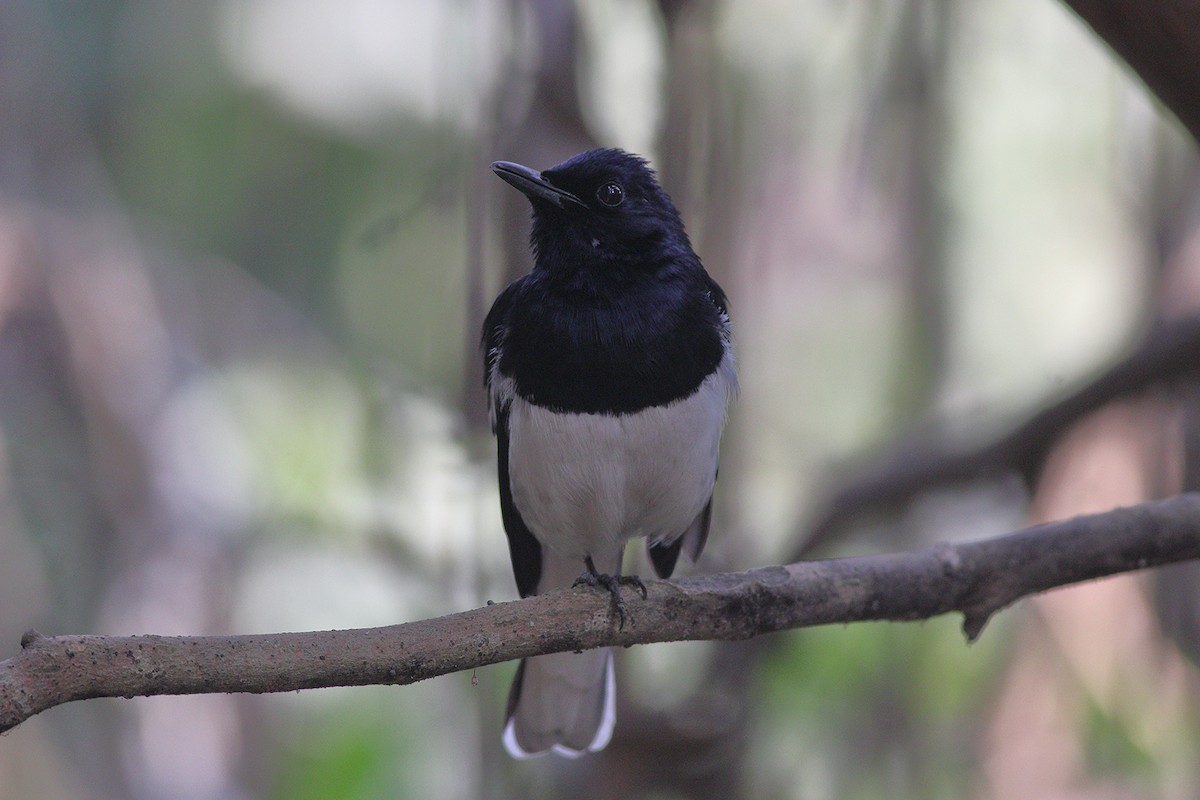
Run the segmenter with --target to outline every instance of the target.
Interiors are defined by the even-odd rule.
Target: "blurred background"
[[[1141,391],[1058,430],[1034,470],[995,469],[922,492],[909,503],[813,529],[831,492],[900,441],[982,444],[1112,364],[1160,322],[1193,312],[1200,301],[1200,207],[1194,146],[1079,20],[1052,0],[696,1],[692,0],[225,0],[8,0],[0,5],[0,659],[16,653],[21,632],[206,634],[376,626],[516,598],[500,521],[476,338],[485,310],[501,286],[527,269],[527,203],[488,171],[495,158],[546,168],[592,145],[619,146],[649,156],[684,215],[697,250],[731,298],[742,387],[725,439],[713,537],[697,572],[743,569],[797,557],[883,552],[972,537],[1173,493],[1197,480],[1196,390]],[[954,619],[811,629],[745,643],[653,645],[621,652],[617,736],[604,754],[579,761],[510,762],[498,744],[511,663],[407,686],[322,690],[279,696],[212,696],[90,701],[51,709],[0,738],[0,797],[218,800],[337,798],[1192,798],[1200,795],[1197,571],[1180,567],[1051,593],[1006,611],[968,648]]]

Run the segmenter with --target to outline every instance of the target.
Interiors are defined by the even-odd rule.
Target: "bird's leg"
[[[581,585],[585,585],[606,590],[611,595],[619,622],[619,630],[623,628],[625,620],[625,604],[620,593],[620,586],[634,586],[641,594],[644,600],[647,596],[647,588],[641,579],[636,576],[630,576],[602,574],[598,572],[590,555],[585,558],[585,571],[573,582],[573,588]]]

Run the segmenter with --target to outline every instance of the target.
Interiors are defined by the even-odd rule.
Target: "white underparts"
[[[719,440],[730,394],[737,389],[731,356],[727,353],[718,367],[693,394],[669,404],[622,415],[562,413],[539,407],[513,395],[509,412],[509,474],[515,504],[527,526],[540,541],[562,555],[581,560],[591,553],[608,552],[634,537],[648,537],[652,543],[672,541],[686,530],[711,497],[717,466]]]

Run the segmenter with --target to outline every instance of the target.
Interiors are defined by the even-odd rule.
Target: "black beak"
[[[491,168],[496,175],[520,191],[532,200],[539,199],[549,202],[564,209],[568,204],[585,205],[578,197],[554,186],[537,171],[519,164],[503,161],[492,162]]]

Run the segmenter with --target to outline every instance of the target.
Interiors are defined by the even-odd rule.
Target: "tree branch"
[[[1195,78],[1200,72],[1200,43],[1194,33],[1200,28],[1200,6],[1192,0],[1158,0],[1149,4],[1143,0],[1063,0],[1066,4],[1094,30],[1141,78],[1145,83],[1180,120],[1195,139],[1200,142],[1200,85]]]
[[[971,641],[979,635],[990,616],[1021,597],[1063,585],[1133,570],[1200,558],[1200,497],[1199,493],[1027,529],[998,538],[954,545],[942,544],[917,552],[800,563],[736,573],[647,582],[649,598],[629,602],[625,628],[618,629],[606,594],[571,589],[422,621],[372,629],[234,636],[43,636],[32,630],[22,638],[20,654],[0,663],[0,733],[55,705],[88,698],[231,692],[264,693],[333,686],[411,683],[440,675],[532,655],[606,646],[685,640],[734,640],[805,626],[869,620],[916,620],[956,611],[964,614],[964,632]]]
[[[893,510],[910,501],[917,493],[932,488],[1015,472],[1030,486],[1035,482],[1049,452],[1069,425],[1113,400],[1142,392],[1155,385],[1167,385],[1200,372],[1200,314],[1158,324],[1149,331],[1137,349],[1089,382],[1033,414],[1020,423],[988,441],[964,447],[901,444],[839,486],[810,526],[799,551],[792,556],[797,560],[816,550],[848,519],[859,514]]]

